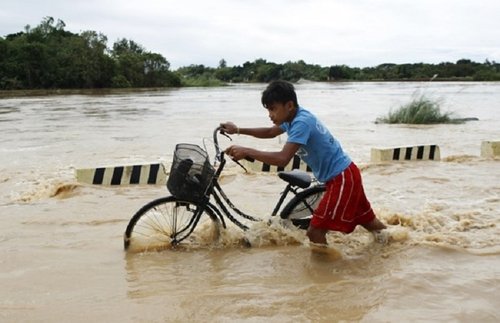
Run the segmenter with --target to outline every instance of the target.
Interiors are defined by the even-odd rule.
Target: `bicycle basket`
[[[199,201],[203,199],[215,173],[215,169],[210,163],[208,155],[202,148],[197,145],[191,144],[177,144],[174,153],[173,161],[167,183],[167,187],[172,195],[179,199],[184,199],[190,201]]]

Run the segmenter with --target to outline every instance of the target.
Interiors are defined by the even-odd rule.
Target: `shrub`
[[[209,75],[200,75],[202,76],[192,77],[186,77],[182,79],[181,78],[181,82],[182,86],[191,87],[215,87],[222,86],[226,85],[226,83]]]
[[[452,123],[461,123],[460,119],[452,119],[452,113],[441,113],[440,109],[440,105],[438,101],[434,101],[422,95],[421,96],[416,97],[409,103],[400,107],[400,108],[395,111],[390,111],[387,116],[383,117],[377,118],[376,123],[403,124],[429,124]]]

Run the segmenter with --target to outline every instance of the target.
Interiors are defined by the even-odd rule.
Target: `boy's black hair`
[[[281,103],[285,103],[289,101],[292,101],[295,107],[299,107],[298,106],[297,96],[293,84],[286,81],[278,80],[270,83],[264,91],[263,90],[261,101],[264,107],[266,107],[271,104],[276,102]]]

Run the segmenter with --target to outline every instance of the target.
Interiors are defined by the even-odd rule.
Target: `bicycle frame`
[[[215,162],[219,162],[219,165],[212,180],[211,185],[207,188],[206,199],[200,205],[198,214],[201,215],[205,207],[209,207],[219,218],[224,228],[226,227],[224,216],[228,218],[232,222],[243,230],[247,230],[248,226],[239,221],[231,212],[228,207],[238,215],[248,220],[256,222],[261,221],[261,219],[256,218],[241,211],[233,204],[220,185],[218,180],[225,166],[226,162],[225,153],[220,149],[217,136],[220,131],[220,126],[214,130],[213,137],[216,153]],[[271,214],[272,217],[276,216],[281,208],[286,198],[290,192],[296,195],[300,192],[299,188],[289,183],[285,187]],[[234,160],[239,166],[246,170],[245,167],[238,162]],[[214,197],[215,204],[210,202],[210,197]],[[230,137],[224,134],[227,138],[231,139]],[[195,217],[198,219],[199,216]]]
[[[204,213],[207,213],[213,222],[220,222],[226,229],[226,218],[245,231],[250,228],[243,223],[242,219],[256,222],[264,220],[247,214],[238,209],[231,201],[218,182],[227,160],[224,153],[219,147],[217,135],[221,128],[216,128],[213,134],[216,154],[214,168],[208,171],[210,177],[202,178],[205,188],[204,192],[197,191],[193,198],[182,196],[177,197],[174,195],[153,200],[137,211],[128,223],[124,237],[124,247],[127,249],[133,236],[142,236],[146,241],[151,230],[154,234],[151,239],[155,240],[158,233],[174,245],[181,242],[193,233]],[[295,172],[278,172],[278,176],[287,183],[272,211],[272,217],[279,214],[280,218],[289,220],[292,225],[301,229],[307,229],[309,225],[311,216],[325,189],[324,185],[317,182],[311,187],[311,176]],[[179,174],[185,176],[184,180],[195,183],[201,183],[197,177],[198,173],[183,174],[182,169]],[[204,155],[203,166],[210,167],[206,164],[208,156]],[[179,221],[177,221],[177,210],[181,212]],[[290,193],[294,194],[290,200],[286,200]],[[240,165],[246,171],[245,167],[237,161],[234,162]]]

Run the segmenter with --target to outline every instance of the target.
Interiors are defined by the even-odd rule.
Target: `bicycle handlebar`
[[[231,140],[233,140],[226,134],[225,134],[220,126],[217,126],[213,132],[213,140],[215,148],[215,154],[216,152],[215,159],[215,160],[219,162],[225,157],[223,156],[224,152],[222,151],[221,151],[218,140],[218,133],[223,134]]]
[[[215,153],[216,151],[215,160],[221,163],[224,158],[224,151],[221,151],[218,140],[218,134],[221,134],[228,138],[228,139],[232,141],[232,138],[226,133],[224,131],[219,125],[218,127],[216,127],[213,133],[213,140],[215,147]],[[242,168],[243,168],[246,173],[248,172],[246,168],[238,161],[232,158],[231,157],[232,160]],[[244,158],[252,162],[254,161],[253,159],[249,158]]]

